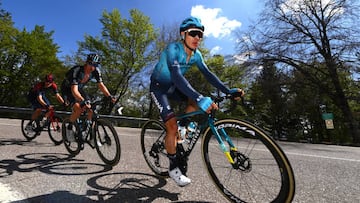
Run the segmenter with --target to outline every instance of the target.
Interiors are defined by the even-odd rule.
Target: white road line
[[[360,162],[360,160],[356,159],[352,159],[344,158],[333,157],[317,155],[305,154],[289,152],[286,152],[287,155],[305,156],[310,157],[320,158],[329,159],[338,160],[347,161],[356,162]],[[19,126],[19,124],[0,123],[0,125],[17,126]],[[124,134],[126,135],[121,134],[121,136],[134,136],[132,135]],[[0,203],[2,203],[1,200]]]
[[[19,203],[27,203],[27,201],[25,200],[23,200],[22,196],[15,191],[11,190],[11,188],[4,184],[0,183],[0,203],[8,203],[15,202],[15,201]]]
[[[324,156],[318,155],[305,154],[297,153],[289,152],[285,152],[286,155],[291,155],[302,156],[313,157],[318,158],[331,159],[336,160],[347,161],[356,162],[360,162],[360,160],[356,159],[341,158],[335,157]]]

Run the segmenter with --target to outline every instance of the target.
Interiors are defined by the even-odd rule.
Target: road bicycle
[[[84,149],[84,144],[87,143],[92,149],[96,149],[99,156],[104,163],[110,166],[115,166],[119,162],[121,154],[120,140],[116,131],[112,124],[107,120],[100,118],[100,115],[98,115],[98,109],[100,102],[99,100],[94,100],[96,101],[90,102],[92,111],[93,109],[92,124],[88,127],[86,126],[87,120],[87,115],[86,111],[73,123],[70,122],[69,118],[64,119],[62,126],[62,134],[65,146],[67,150],[71,155],[75,156],[80,153],[81,150]],[[71,126],[71,130],[69,130],[69,125]]]
[[[187,160],[200,137],[202,141],[201,147],[203,160],[210,178],[222,194],[231,202],[267,202],[290,203],[295,195],[295,180],[293,170],[288,159],[283,151],[280,147],[264,130],[252,123],[241,119],[233,118],[217,119],[215,109],[209,115],[200,110],[194,112],[182,114],[177,117],[178,120],[187,119],[197,125],[193,133],[188,132],[177,145],[177,155],[182,166],[181,171],[186,174],[187,168]],[[165,178],[169,176],[168,171],[169,162],[166,151],[164,141],[166,134],[166,129],[162,121],[152,119],[148,121],[142,126],[141,137],[141,147],[143,155],[148,165],[154,173]],[[229,100],[236,104],[233,97],[226,95],[213,98],[217,104]]]
[[[40,135],[42,131],[48,131],[49,136],[52,141],[55,145],[59,145],[63,142],[61,133],[62,119],[60,116],[56,115],[54,108],[51,108],[47,109],[43,108],[42,111],[41,115],[35,120],[30,123],[31,119],[29,118],[22,119],[21,124],[21,129],[24,136],[28,141],[30,141],[34,139],[39,135]],[[49,116],[47,120],[44,120],[44,116],[49,110]]]

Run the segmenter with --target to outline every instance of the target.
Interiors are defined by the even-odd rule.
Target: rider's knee
[[[177,130],[178,130],[178,126],[176,120],[176,118],[173,118],[169,120],[165,123],[167,130],[168,134],[176,134]]]
[[[79,103],[75,103],[72,108],[74,112],[78,114],[81,113],[82,110],[81,107]]]

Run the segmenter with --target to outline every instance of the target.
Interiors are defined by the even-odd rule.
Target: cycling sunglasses
[[[199,38],[203,38],[203,32],[200,30],[195,29],[197,30],[190,30],[192,29],[185,31],[186,32],[192,37],[194,37],[198,36]]]

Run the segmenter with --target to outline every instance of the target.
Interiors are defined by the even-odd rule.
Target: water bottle
[[[89,131],[91,127],[92,122],[89,120],[88,119],[85,123],[85,130],[82,132],[83,140],[87,140],[87,136]]]
[[[82,132],[83,127],[83,123],[81,119],[78,118],[76,121],[76,123],[77,123],[79,127],[79,131]]]
[[[197,127],[197,123],[193,121],[192,121],[188,124],[187,128],[188,134],[188,138],[192,138],[192,137],[195,132]]]
[[[178,125],[178,130],[180,135],[182,139],[185,139],[186,137],[187,130],[185,126]]]
[[[40,122],[40,127],[45,127],[47,119],[46,117],[43,117],[41,121]]]
[[[82,133],[84,128],[83,124],[83,120],[79,118],[76,120],[77,126],[80,128],[78,130],[80,131],[76,131],[76,136],[79,136],[79,139],[81,135],[82,137]]]

